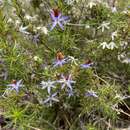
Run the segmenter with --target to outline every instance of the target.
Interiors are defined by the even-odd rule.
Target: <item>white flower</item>
[[[112,13],[113,13],[117,12],[117,8],[114,6],[115,7],[111,7]]]
[[[101,43],[99,47],[102,47],[102,49],[106,49],[105,48],[113,50],[114,48],[118,48],[116,44],[112,41],[108,44],[109,43],[105,42]]]
[[[49,106],[53,106],[52,105],[53,100],[55,102],[59,102],[59,100],[54,97],[58,94],[56,93],[53,94],[48,96],[48,97],[43,103],[45,104],[49,102]]]
[[[129,43],[125,41],[121,41],[120,44],[120,45],[124,50],[127,46],[128,44]]]
[[[29,34],[31,34],[25,30],[29,27],[28,26],[22,27],[24,26],[20,26],[19,30],[20,32],[28,35]]]
[[[100,44],[99,47],[102,47],[102,49],[108,48],[108,46],[107,42],[104,42]]]
[[[122,63],[126,63],[126,64],[130,63],[130,59],[128,55],[129,55],[127,52],[127,54],[124,52],[118,55],[118,60]]]
[[[88,5],[89,8],[90,6],[90,10],[93,6],[96,6],[96,3],[92,2],[89,2]]]
[[[106,29],[107,29],[111,28],[109,27],[110,23],[111,22],[107,22],[103,21],[103,23],[97,28],[100,29],[101,27],[102,31],[103,33],[106,27]]]
[[[49,81],[43,81],[40,83],[42,87],[42,89],[46,89],[47,88],[48,95],[49,94],[51,94],[51,88],[55,88],[55,84],[54,86],[55,82],[56,81],[52,81],[48,80]]]
[[[122,63],[126,63],[126,64],[130,63],[130,59],[126,54],[124,51],[123,53],[122,53],[117,56],[118,60]]]
[[[120,62],[125,63],[127,64],[130,63],[130,58],[126,58]]]
[[[112,41],[108,44],[108,49],[114,50],[112,49],[117,48],[118,48],[116,44]]]
[[[112,31],[111,36],[112,40],[116,39],[114,38],[117,37],[117,31],[113,32]]]
[[[72,56],[68,56],[68,59],[67,60],[71,62],[71,65],[75,64],[73,65],[78,65],[77,61],[79,60],[77,59],[76,59]]]
[[[126,56],[126,54],[124,52],[118,55],[118,60],[121,61],[122,61],[122,58],[123,60]]]

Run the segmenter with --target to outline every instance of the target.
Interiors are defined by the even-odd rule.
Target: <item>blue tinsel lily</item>
[[[62,79],[58,80],[57,82],[62,84],[61,89],[64,89],[66,86],[68,90],[69,89],[71,91],[68,91],[72,93],[73,87],[72,89],[72,84],[75,84],[77,82],[73,80],[72,81],[72,77],[71,74],[67,76],[61,75]]]
[[[20,89],[20,88],[24,86],[22,83],[22,80],[16,81],[17,80],[13,80],[12,83],[7,85],[9,88],[8,87],[2,95],[2,97],[6,97],[7,96],[14,90],[15,90],[17,94],[18,94],[18,93]]]
[[[13,80],[12,82],[13,83],[6,85],[10,87],[10,90],[14,90],[18,93],[20,88],[23,86],[22,81],[23,80],[15,81],[17,80]]]
[[[53,67],[60,67],[64,65],[66,62],[67,64],[67,59],[63,57],[65,56],[60,52],[58,52],[56,56],[56,61],[53,62]]]
[[[85,69],[90,68],[93,64],[94,63],[90,60],[87,60],[85,63],[80,65],[81,68]]]
[[[64,28],[63,24],[64,24],[68,21],[69,17],[67,16],[62,16],[61,12],[57,9],[53,9],[52,11],[51,9],[50,17],[51,15],[52,22],[52,26],[50,30],[52,30],[56,27],[57,23],[61,29],[64,30]]]
[[[87,97],[93,97],[98,98],[98,97],[97,93],[91,90],[85,93],[86,98]]]
[[[53,102],[59,102],[59,101],[56,97],[57,93],[55,93],[53,94],[48,96],[48,98],[44,100],[43,104],[44,102],[44,104],[49,103],[50,108],[51,107]]]

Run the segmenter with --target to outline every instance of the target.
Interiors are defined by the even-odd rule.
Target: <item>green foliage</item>
[[[60,0],[59,1],[49,0],[34,0],[28,1],[14,0],[12,1],[4,0],[0,8],[0,86],[0,111],[6,123],[2,128],[22,130],[85,130],[83,129],[92,130],[104,130],[108,129],[113,130],[115,129],[115,122],[120,118],[118,106],[122,102],[123,98],[128,96],[130,92],[130,64],[129,29],[130,12],[127,6],[127,2],[116,2],[117,12],[112,12],[110,5],[106,6],[106,2],[99,3],[97,2],[91,7],[89,5],[91,1],[85,0],[75,0],[73,4],[68,4],[64,1]],[[65,15],[70,16],[70,20],[68,24],[66,24],[63,31],[57,26],[51,31],[49,31],[52,21],[50,19],[50,10],[57,8]],[[72,77],[72,80],[76,82],[71,86],[74,92],[74,95],[69,97],[68,92],[68,88],[61,89],[61,84],[58,82],[64,75],[66,80],[71,73]],[[63,58],[73,57],[75,61],[70,61],[61,67],[54,67],[53,63],[57,59],[60,52]],[[18,92],[9,90],[10,86],[14,80],[19,81],[21,78],[23,85]],[[39,84],[43,81],[56,81],[54,88],[51,88],[51,94],[48,94],[47,89]],[[54,102],[49,106],[44,102],[52,93],[57,93],[56,99],[58,99],[58,102]],[[88,61],[92,61],[92,66],[85,69],[80,66]],[[101,43],[105,42],[109,45],[113,41],[115,46],[113,48],[105,47],[104,49]],[[87,96],[86,92],[95,92],[96,96]],[[104,23],[109,23],[103,30],[101,25]],[[21,27],[27,27],[27,30],[20,30]],[[117,32],[113,39],[112,34],[113,32]],[[127,11],[127,13],[122,13],[123,9]]]

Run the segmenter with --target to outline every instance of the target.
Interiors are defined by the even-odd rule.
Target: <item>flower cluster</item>
[[[94,130],[104,128],[113,129],[112,127],[118,116],[117,111],[119,111],[118,104],[123,105],[119,102],[124,102],[127,108],[129,107],[125,101],[129,99],[130,87],[129,88],[130,80],[130,68],[129,25],[130,7],[125,7],[124,10],[118,5],[118,1],[112,0],[107,0],[108,3],[103,0],[22,0],[0,0],[0,6],[1,10],[0,17],[0,32],[0,82],[1,92],[0,105],[4,109],[4,113],[1,109],[1,114],[7,116],[9,120],[5,128],[10,129],[39,129],[38,126],[42,129],[73,129],[83,130],[86,129],[92,129]],[[128,116],[127,111],[120,111]],[[10,79],[17,79],[9,83]]]
[[[47,81],[42,81],[41,84],[42,89],[47,89],[47,92],[49,96],[48,97],[44,102],[45,103],[49,103],[49,106],[52,106],[53,101],[59,102],[59,100],[55,98],[58,92],[59,94],[61,90],[62,92],[62,88],[63,89],[67,90],[69,97],[72,96],[73,92],[73,91],[72,85],[77,82],[72,80],[72,76],[71,75],[65,76],[62,74],[61,77],[61,79],[56,81],[49,81],[51,80]],[[58,83],[61,84],[61,89],[59,89],[60,91],[53,93],[52,94],[52,89],[56,88],[56,86]]]
[[[53,67],[61,67],[65,64],[70,62],[72,64],[70,65],[74,65],[78,66],[78,59],[74,58],[73,56],[69,56],[65,58],[63,54],[61,53],[63,52],[58,52],[56,57],[56,61],[53,62]],[[86,69],[92,67],[93,63],[94,64],[91,60],[87,60],[85,63],[80,65],[81,68]]]

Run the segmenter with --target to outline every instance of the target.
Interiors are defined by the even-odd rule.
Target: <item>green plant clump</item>
[[[0,126],[2,130],[117,130],[117,127],[127,127],[130,115],[130,102],[129,104],[130,93],[130,13],[129,0],[67,0],[1,0],[0,3]]]

